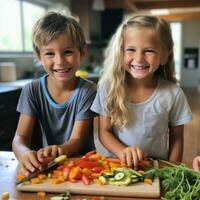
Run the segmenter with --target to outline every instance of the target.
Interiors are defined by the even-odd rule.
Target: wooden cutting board
[[[22,191],[34,192],[43,191],[53,193],[62,193],[68,191],[69,191],[73,194],[95,195],[113,196],[124,197],[145,197],[156,198],[160,197],[160,182],[158,178],[155,178],[152,185],[146,184],[142,182],[131,184],[133,185],[125,186],[101,185],[92,184],[88,185],[85,185],[81,182],[74,183],[68,182],[63,183],[59,184],[54,184],[47,182],[42,183],[38,184],[25,185],[21,184],[17,185],[17,190]],[[154,163],[156,167],[157,165],[157,161]]]

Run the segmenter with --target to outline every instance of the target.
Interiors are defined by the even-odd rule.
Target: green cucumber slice
[[[118,181],[124,178],[125,176],[126,175],[122,172],[119,172],[115,174],[114,179]]]

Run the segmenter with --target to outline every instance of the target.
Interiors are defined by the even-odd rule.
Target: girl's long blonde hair
[[[127,107],[125,103],[126,98],[125,95],[125,90],[126,72],[122,66],[123,58],[123,39],[125,30],[129,27],[145,27],[154,29],[160,37],[161,43],[164,53],[166,56],[166,62],[164,65],[160,65],[158,69],[155,73],[155,75],[164,79],[175,83],[176,81],[174,74],[173,44],[173,42],[170,27],[166,21],[153,16],[136,16],[129,18],[122,23],[118,28],[116,32],[111,39],[108,46],[105,51],[105,57],[102,74],[99,82],[99,86],[106,85],[106,89],[107,93],[106,100],[108,115],[111,120],[111,125],[114,125],[119,128],[125,126],[129,121],[129,112]]]

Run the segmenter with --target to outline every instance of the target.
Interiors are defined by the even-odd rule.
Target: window
[[[179,22],[172,22],[174,23],[170,23],[174,45],[174,55],[175,67],[175,71],[177,80],[180,80],[181,78],[181,48],[182,50],[181,43],[181,23]]]
[[[0,1],[0,10],[1,8],[0,17],[0,25],[1,29],[0,34],[0,52],[28,52],[32,51],[31,32],[33,24],[35,23],[38,18],[45,14],[46,10],[45,7],[40,7],[42,6],[32,4],[28,2],[20,0],[7,0],[5,1]]]

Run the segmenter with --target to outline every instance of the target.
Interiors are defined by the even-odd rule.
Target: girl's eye
[[[134,52],[136,50],[132,48],[129,48],[124,50],[127,52]]]
[[[148,50],[146,50],[145,53],[150,54],[155,54],[156,52],[154,50],[150,49]]]

